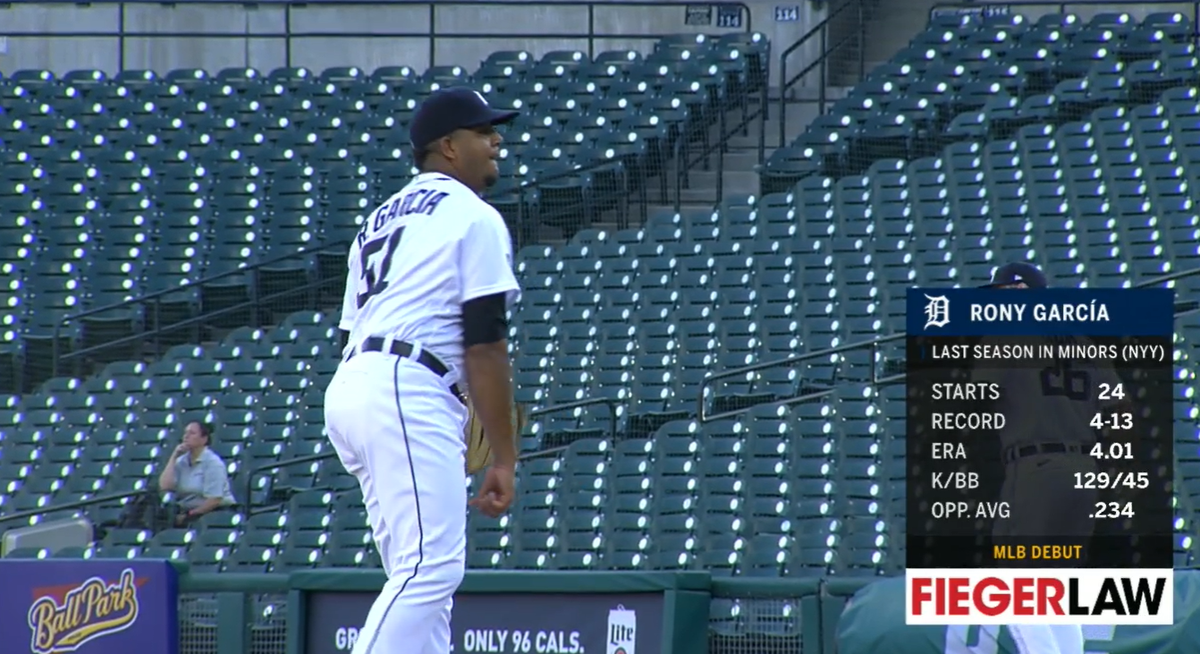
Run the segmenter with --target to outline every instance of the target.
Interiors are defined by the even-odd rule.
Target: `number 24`
[[[399,227],[389,235],[377,238],[367,242],[362,246],[360,254],[361,276],[365,284],[366,290],[357,295],[357,307],[361,309],[370,298],[382,292],[388,287],[387,274],[390,268],[393,256],[403,234],[405,227]],[[372,265],[375,257],[382,252],[382,260],[376,265]]]

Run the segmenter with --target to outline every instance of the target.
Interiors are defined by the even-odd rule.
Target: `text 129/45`
[[[1125,488],[1143,490],[1149,487],[1148,472],[1119,472],[1115,473],[1101,472],[1088,472],[1086,473],[1075,473],[1075,489],[1096,489],[1101,490],[1119,488]]]

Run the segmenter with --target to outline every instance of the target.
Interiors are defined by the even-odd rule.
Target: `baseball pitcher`
[[[995,521],[993,533],[996,537],[1038,541],[1038,537],[1078,537],[1084,544],[1090,539],[1095,525],[1089,516],[1096,501],[1097,490],[1077,487],[1075,474],[1095,471],[1096,463],[1089,453],[1096,440],[1096,431],[1090,425],[1091,418],[1102,408],[1101,388],[1113,389],[1121,380],[1107,361],[1083,362],[1063,360],[1038,368],[977,368],[972,371],[972,381],[998,384],[1003,394],[992,409],[1005,415],[1008,421],[1000,433],[1002,464],[1005,470],[1001,499],[1009,503],[1011,517]],[[1082,654],[1085,649],[1080,626],[1011,625],[1010,632],[1019,654]],[[1036,267],[1022,261],[998,267],[988,288],[1010,289],[1047,288],[1046,276]],[[1033,567],[1054,563],[1028,560],[1012,563],[1018,567]]]
[[[370,214],[350,249],[346,287],[340,327],[347,335],[342,360],[325,394],[325,417],[328,435],[343,465],[360,483],[374,539],[388,578],[353,649],[353,654],[447,654],[450,650],[452,597],[465,575],[466,444],[464,433],[470,413],[476,413],[490,449],[489,465],[478,496],[469,503],[491,517],[504,513],[513,501],[516,457],[511,370],[506,341],[506,311],[521,292],[512,270],[512,247],[509,232],[499,213],[479,196],[497,181],[500,137],[495,127],[513,119],[517,112],[496,110],[474,89],[453,88],[436,91],[419,107],[409,128],[419,175]]]

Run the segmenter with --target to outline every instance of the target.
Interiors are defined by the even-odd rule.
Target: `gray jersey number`
[[[1092,382],[1091,375],[1083,370],[1074,369],[1069,362],[1060,362],[1054,365],[1044,368],[1040,371],[1040,378],[1042,394],[1047,397],[1064,397],[1073,401],[1086,401],[1090,399]]]

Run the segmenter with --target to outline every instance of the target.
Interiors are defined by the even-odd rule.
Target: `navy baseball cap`
[[[994,272],[991,283],[984,285],[983,288],[995,287],[1023,283],[1030,288],[1047,288],[1047,278],[1040,269],[1032,264],[1025,262],[1011,262],[1000,267]]]
[[[473,89],[461,87],[453,87],[438,90],[429,95],[416,111],[410,126],[410,142],[417,151],[423,149],[435,141],[446,136],[459,129],[480,127],[484,125],[497,125],[509,122],[518,115],[519,111],[504,111],[493,109],[479,92]]]

